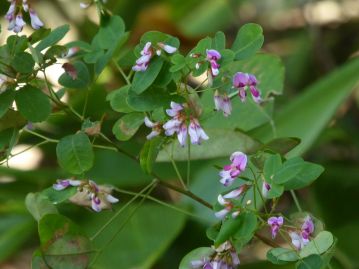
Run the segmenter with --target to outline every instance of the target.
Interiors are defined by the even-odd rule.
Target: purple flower
[[[228,97],[226,93],[225,93],[221,96],[218,91],[219,90],[216,90],[214,96],[215,109],[218,111],[222,110],[223,111],[223,115],[226,117],[231,114],[232,109],[231,102],[230,98]]]
[[[240,98],[240,99],[243,103],[246,99],[247,94],[246,89],[246,87],[248,87],[251,93],[253,99],[256,103],[260,103],[261,99],[260,93],[258,89],[256,87],[258,82],[257,81],[256,77],[252,74],[238,72],[234,75],[233,80],[233,86],[238,89],[238,94]]]
[[[262,190],[262,194],[264,198],[267,198],[268,196],[268,192],[270,191],[271,187],[271,185],[264,181],[263,180]]]
[[[132,70],[135,71],[146,71],[148,67],[150,61],[153,55],[152,44],[151,42],[147,42],[141,52],[141,56],[136,61],[136,65],[132,67]]]
[[[57,183],[53,184],[53,188],[58,191],[62,190],[70,186],[77,186],[81,185],[82,182],[78,180],[65,179],[63,180],[57,180]]]
[[[179,142],[182,147],[184,147],[186,145],[187,137],[187,126],[185,122],[183,122],[178,129],[177,133],[177,137]]]
[[[219,73],[219,68],[220,66],[217,61],[221,59],[221,55],[217,50],[211,49],[210,50],[206,50],[207,57],[206,58],[209,63],[210,63],[211,69],[211,73],[213,77],[217,76]]]
[[[11,1],[10,7],[9,8],[5,16],[6,20],[7,19],[10,23],[11,21],[15,16],[16,5],[16,1]]]
[[[225,199],[223,199],[225,198],[221,195],[218,196],[218,201],[220,205],[224,206],[224,208],[222,210],[215,212],[215,216],[220,219],[222,219],[224,218],[231,212],[233,208],[233,204],[232,202]]]
[[[301,234],[304,240],[308,240],[309,242],[309,237],[313,234],[314,230],[314,224],[310,216],[307,216],[305,219],[303,224],[301,228]]]
[[[144,120],[145,125],[150,128],[152,128],[152,130],[150,134],[145,137],[149,140],[156,136],[158,136],[161,132],[161,127],[160,123],[156,122],[152,122],[148,117],[145,117]]]
[[[304,220],[303,224],[302,225],[300,233],[296,232],[290,232],[289,234],[291,238],[292,242],[293,245],[299,250],[303,248],[305,246],[310,242],[310,236],[313,234],[314,230],[314,224],[310,216],[307,216]]]
[[[283,225],[284,221],[282,216],[278,216],[280,217],[273,217],[269,218],[267,222],[271,227],[272,238],[274,239],[276,236],[281,226]]]
[[[201,260],[197,260],[191,261],[191,267],[194,269],[213,269],[213,268],[210,262],[207,257],[202,258]]]
[[[220,177],[221,177],[220,181],[224,186],[228,186],[232,184],[234,180],[238,177],[241,172],[245,170],[247,163],[247,157],[244,153],[240,152],[235,152],[231,155],[230,159],[232,163],[229,165],[224,166],[223,170],[219,173]]]
[[[23,28],[26,24],[21,13],[18,13],[15,18],[9,25],[9,30],[12,30],[16,33],[17,33],[21,32]],[[11,25],[11,29],[10,28]]]
[[[209,138],[200,125],[197,119],[195,118],[191,118],[189,126],[188,131],[191,141],[192,144],[200,144],[202,140],[208,140]]]
[[[175,117],[179,115],[179,111],[180,112],[185,108],[180,104],[176,103],[172,101],[170,104],[171,108],[172,109],[166,109],[166,113],[171,117]]]
[[[39,18],[37,14],[34,10],[30,8],[29,12],[31,21],[32,28],[36,30],[42,27],[43,27],[44,24],[43,23]]]

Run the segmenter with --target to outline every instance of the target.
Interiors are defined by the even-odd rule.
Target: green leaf
[[[38,250],[35,250],[32,256],[31,265],[31,269],[43,269],[48,268],[42,256],[41,250],[40,249],[36,249]]]
[[[274,154],[276,155],[269,155],[264,164],[264,168],[263,172],[265,180],[269,183],[272,183],[274,175],[281,166],[282,164],[281,156],[278,154]]]
[[[248,23],[241,27],[238,32],[235,40],[232,46],[232,49],[235,53],[235,59],[239,60],[248,58],[255,54],[262,46],[264,41],[263,30],[261,26],[257,24],[252,23]]]
[[[2,116],[4,117],[0,118],[0,132],[7,129],[12,128],[19,129],[23,127],[27,122],[26,119],[17,111],[9,110]]]
[[[180,102],[184,101],[182,97],[179,97],[168,94],[170,93],[163,88],[154,87],[150,87],[150,88],[141,94],[137,94],[130,88],[127,100],[128,105],[134,110],[142,112],[151,111],[157,108],[164,107],[168,107],[171,101]]]
[[[11,65],[17,72],[25,74],[30,73],[32,72],[35,64],[32,55],[26,52],[20,52],[15,55],[11,62]]]
[[[319,269],[323,268],[323,265],[324,263],[320,255],[311,255],[299,261],[298,262],[296,265],[296,269]]]
[[[300,189],[305,187],[309,185],[315,180],[324,172],[324,168],[320,165],[308,162],[304,162],[302,170],[297,174],[286,182],[285,181],[284,186],[286,190],[295,189]]]
[[[218,51],[224,50],[225,49],[226,41],[225,35],[222,31],[218,31],[215,35],[213,39],[213,41],[212,48]]]
[[[77,193],[77,187],[68,187],[65,189],[60,191],[56,190],[55,190],[52,186],[48,188],[43,190],[41,193],[41,194],[49,199],[49,201],[53,203],[54,204],[58,204],[63,202],[67,200],[73,196]]]
[[[12,104],[14,100],[15,95],[15,91],[14,91],[11,89],[7,89],[6,91],[0,94],[0,118],[6,113],[8,109]]]
[[[228,2],[224,0],[209,0],[203,2],[197,1],[195,6],[183,14],[178,18],[177,22],[179,29],[182,33],[188,37],[195,38],[206,35],[210,34],[219,30],[225,28],[231,23],[233,16],[233,12]],[[174,9],[178,9],[178,6],[184,4],[180,1]]]
[[[155,162],[158,154],[161,148],[163,142],[163,138],[159,137],[155,137],[150,140],[146,141],[140,153],[140,164],[142,169],[145,173],[150,174],[152,173],[152,169]]]
[[[241,213],[238,217],[234,218],[230,217],[224,220],[220,230],[215,241],[215,246],[218,246],[226,241],[230,238],[233,237],[240,241],[243,245],[248,242],[251,238],[257,226],[257,221],[256,217],[253,213],[245,212],[246,213]]]
[[[200,261],[207,257],[207,258],[214,254],[214,250],[212,248],[206,247],[202,247],[195,249],[190,252],[183,257],[180,263],[179,268],[180,269],[193,269],[193,267],[191,264],[192,261]]]
[[[104,21],[106,22],[100,27],[99,31],[96,36],[96,38],[101,49],[110,49],[116,47],[118,42],[121,37],[125,32],[125,25],[121,17],[119,16],[111,16],[108,21]]]
[[[359,58],[355,58],[337,69],[317,82],[302,91],[303,93],[299,95],[285,106],[275,118],[277,135],[279,137],[289,137],[294,136],[301,139],[301,144],[291,151],[288,155],[289,157],[298,156],[302,154],[310,148],[324,128],[326,128],[330,120],[339,106],[350,94],[359,80],[357,76],[357,71],[359,68]],[[253,135],[265,142],[273,138],[270,125],[266,125],[254,131]]]
[[[85,172],[91,168],[93,164],[94,160],[94,155],[91,143],[87,135],[80,131],[79,133],[72,135],[67,136],[61,139],[57,145],[56,152],[59,164],[63,169],[73,174],[81,174]]]
[[[106,246],[96,262],[93,266],[95,268],[138,268],[145,269],[156,268],[154,264],[158,258],[160,258],[170,246],[173,241],[178,235],[184,226],[185,222],[185,216],[169,208],[159,205],[151,204],[143,204],[136,212],[120,232],[113,240],[111,244]],[[113,216],[113,212],[104,212],[101,214],[92,214],[84,219],[82,226],[91,231],[91,234],[95,233],[109,218]],[[118,231],[126,217],[130,214],[136,205],[128,209],[129,212],[125,212],[126,215],[117,218],[112,224],[113,229],[107,229],[98,237],[94,241],[95,246],[104,246],[107,241],[113,238],[114,232]],[[117,250],[115,256],[113,250]]]
[[[137,94],[139,94],[143,92],[151,86],[151,85],[155,80],[157,76],[160,72],[163,64],[163,59],[159,57],[154,57],[151,61],[146,71],[141,72],[141,71],[135,73],[132,83],[132,90]]]
[[[39,52],[40,52],[46,48],[56,44],[59,41],[64,37],[69,30],[69,25],[64,25],[55,29],[43,39],[42,39],[36,47],[35,49]]]
[[[58,213],[58,212],[56,208],[50,201],[46,196],[44,196],[40,193],[28,193],[25,199],[25,204],[28,210],[35,219],[35,220],[39,221],[44,215],[49,214],[54,214]]]
[[[32,122],[39,122],[43,121],[47,119],[51,112],[51,107],[49,99],[41,90],[30,85],[26,85],[16,92],[15,100],[19,111],[26,119]]]
[[[83,269],[88,268],[90,258],[89,254],[92,250],[90,241],[81,231],[82,229],[63,216],[52,214],[48,214],[40,219],[38,227],[43,257],[47,265],[53,268]]]
[[[300,258],[297,252],[293,250],[289,249],[279,248],[273,248],[267,252],[267,259],[274,264],[279,264],[277,265],[285,264],[289,262],[297,261]]]
[[[284,138],[276,138],[270,141],[263,146],[262,150],[271,151],[275,153],[279,153],[279,154],[283,155],[287,153],[293,149],[300,144],[300,139],[293,137],[286,137]]]
[[[128,94],[130,88],[129,84],[111,92],[107,97],[106,100],[110,101],[110,106],[111,104],[112,109],[118,112],[127,113],[133,112],[133,109],[129,106],[127,102]]]
[[[77,77],[78,78],[74,79],[69,75],[66,72],[61,75],[58,81],[62,86],[69,88],[86,88],[90,82],[90,75],[87,66],[83,62],[79,61],[75,62],[73,65],[77,72]]]
[[[284,162],[281,166],[274,174],[274,175],[269,178],[270,179],[276,184],[282,184],[288,181],[294,177],[300,172],[303,170],[305,163],[303,159],[299,157],[295,157]]]
[[[135,113],[130,113],[123,116],[115,123],[112,130],[117,139],[121,141],[125,141],[130,139],[137,131],[144,121],[144,115],[141,113],[133,112]]]
[[[43,28],[41,28],[35,31],[28,37],[28,42],[29,40],[30,44],[34,44],[41,40],[45,38],[50,34],[51,31],[52,30],[41,27]]]
[[[325,253],[332,246],[334,242],[334,238],[332,234],[330,232],[326,231],[322,231],[312,240],[300,251],[300,257],[303,258],[307,257],[313,254],[317,254],[319,255]]]
[[[205,131],[209,137],[209,141],[205,141],[200,145],[191,145],[191,160],[208,159],[216,158],[221,157],[227,157],[235,151],[240,151],[248,153],[255,152],[261,145],[260,143],[245,134],[238,131],[234,131],[219,129],[205,129]],[[175,141],[174,150],[174,154],[173,158],[179,161],[183,161],[187,160],[187,147],[181,147],[177,141]],[[171,152],[172,144],[165,147],[160,153],[158,157],[157,161],[169,161],[168,156],[166,152]],[[229,140],[232,143],[228,143]]]

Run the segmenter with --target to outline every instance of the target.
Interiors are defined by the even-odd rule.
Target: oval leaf
[[[51,107],[50,102],[48,98],[41,90],[31,86],[32,85],[27,85],[16,92],[15,100],[19,111],[21,115],[25,117],[28,120],[32,122],[39,122],[43,121],[47,119],[51,112]]]
[[[114,125],[112,130],[117,139],[121,141],[125,141],[130,139],[137,131],[144,121],[144,117],[142,113],[131,113],[125,115],[118,120]]]
[[[60,140],[56,148],[56,152],[59,164],[64,169],[69,172],[73,174],[81,174],[88,170],[92,167],[94,160],[94,155],[91,143],[87,135],[81,132],[76,134],[65,137]]]

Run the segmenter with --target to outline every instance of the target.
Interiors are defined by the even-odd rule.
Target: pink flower
[[[220,95],[218,91],[219,90],[216,90],[214,96],[215,109],[218,111],[223,111],[223,115],[226,117],[231,114],[232,108],[231,101],[225,92],[223,95]]]
[[[225,206],[222,210],[215,212],[215,216],[220,219],[222,219],[232,212],[232,217],[235,218],[239,215],[240,211],[239,209],[233,211],[234,205],[229,199],[237,199],[247,190],[248,186],[249,185],[244,184],[238,188],[231,191],[223,196],[221,195],[218,196],[218,201],[220,205]]]
[[[232,184],[235,179],[239,176],[241,172],[245,170],[247,163],[247,157],[244,153],[240,152],[235,152],[231,155],[230,159],[232,163],[229,165],[224,166],[223,170],[219,173],[220,177],[221,177],[220,181],[224,186],[228,186]]]
[[[63,180],[57,180],[57,183],[53,184],[53,188],[58,191],[62,190],[70,186],[77,186],[81,185],[82,182],[78,180],[65,179]]]
[[[161,127],[160,123],[156,122],[152,122],[148,117],[145,117],[144,120],[145,125],[150,128],[152,128],[152,130],[150,134],[145,137],[149,140],[156,136],[158,136],[161,132]]]
[[[132,70],[135,71],[143,71],[147,70],[148,66],[153,55],[152,44],[151,42],[147,42],[141,52],[141,56],[136,61],[136,65],[132,67]]]
[[[274,239],[276,236],[281,226],[283,225],[284,221],[282,216],[278,216],[280,217],[273,217],[269,218],[267,222],[271,227],[272,238]]]
[[[189,126],[188,131],[191,141],[192,144],[200,144],[202,140],[208,140],[209,138],[200,125],[197,119],[195,118],[191,118]]]

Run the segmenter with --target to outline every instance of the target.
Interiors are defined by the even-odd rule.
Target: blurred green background
[[[295,0],[206,0],[170,0],[166,1],[144,0],[109,0],[106,6],[110,11],[122,17],[131,33],[129,46],[135,46],[143,33],[149,30],[159,30],[181,38],[181,51],[186,52],[202,38],[219,30],[224,31],[229,42],[234,39],[239,27],[248,22],[258,22],[264,29],[265,40],[263,51],[279,55],[286,66],[284,94],[276,99],[275,115],[316,81],[325,79],[359,53],[359,0],[331,0],[317,1]],[[298,193],[302,206],[324,221],[327,227],[338,239],[338,248],[334,257],[333,268],[359,268],[359,209],[357,205],[359,194],[359,88],[347,82],[359,80],[359,67],[348,75],[340,74],[325,86],[332,95],[327,97],[325,89],[317,99],[312,98],[294,113],[307,114],[298,124],[300,132],[309,141],[304,156],[308,160],[322,164],[326,170],[316,183]],[[181,258],[193,248],[211,244],[205,235],[205,226],[212,222],[211,213],[192,203],[181,201],[187,209],[200,214],[202,218],[192,218],[153,203],[148,203],[142,207],[129,224],[103,254],[103,268],[152,268],[157,269],[177,267]],[[0,269],[20,268],[30,268],[31,255],[38,245],[35,220],[27,213],[24,203],[24,198],[28,192],[38,191],[52,184],[55,179],[64,175],[57,165],[54,145],[47,145],[41,148],[19,156],[10,163],[10,168],[0,167]],[[79,0],[44,0],[32,2],[47,27],[56,27],[66,23],[72,25],[66,41],[79,40],[90,41],[97,30],[98,17],[94,5],[85,10],[79,9]],[[101,183],[108,183],[135,191],[139,189],[150,180],[134,162],[116,153],[97,150],[95,167],[86,175]],[[114,121],[119,114],[109,112],[110,108],[105,99],[107,93],[120,87],[123,82],[115,70],[110,67],[103,72],[96,85],[91,89],[88,110],[91,117],[97,119],[106,111],[109,115],[109,122]],[[212,164],[222,163],[222,159],[209,162],[198,161],[193,164],[193,190],[211,202],[216,199],[218,176]],[[70,205],[60,206],[61,213],[73,218],[91,234],[113,213],[107,212],[96,215],[87,210]],[[241,254],[242,268],[276,268],[264,262],[266,247],[256,242]],[[40,127],[51,135],[60,137],[75,132],[79,127],[77,121],[53,115],[48,124]],[[167,163],[158,164],[155,170],[168,180],[175,179],[175,174]],[[180,202],[180,197],[159,189],[153,195],[164,200]],[[340,92],[349,87],[339,107],[332,109],[331,98],[336,99],[334,92]],[[291,198],[286,196],[281,201],[279,208],[285,212],[293,211]],[[130,151],[137,152],[140,146],[141,135],[126,145]],[[84,93],[70,96],[75,107],[82,107]],[[62,71],[55,68],[49,73],[54,84]],[[22,145],[35,143],[36,138],[24,136],[20,141]],[[1,43],[5,41],[7,23],[2,19]],[[0,8],[3,16],[9,7],[7,1],[1,1]],[[327,106],[330,114],[329,124],[324,116]],[[111,134],[111,123],[103,127]],[[328,105],[318,105],[328,97]],[[185,164],[179,163],[180,169],[185,171]],[[130,198],[126,196],[121,197],[122,202]]]

